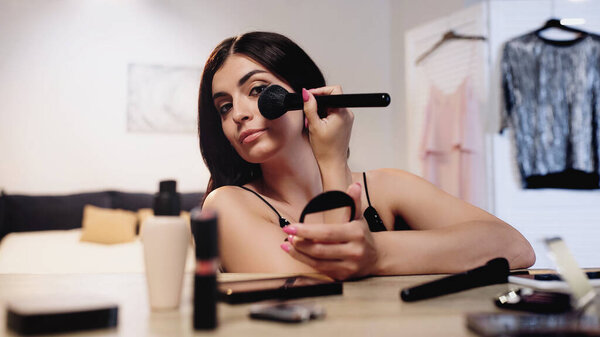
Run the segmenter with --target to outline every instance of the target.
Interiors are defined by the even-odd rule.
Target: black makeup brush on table
[[[474,288],[479,287],[496,284],[507,283],[510,270],[508,261],[503,256],[489,261],[484,265],[474,269],[444,277],[436,280],[401,290],[400,295],[401,299],[406,302],[411,302],[449,294]]]

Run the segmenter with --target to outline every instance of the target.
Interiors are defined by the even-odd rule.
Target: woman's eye
[[[252,96],[257,96],[261,94],[263,90],[268,86],[265,85],[260,85],[251,89],[250,94]]]
[[[227,103],[222,105],[221,105],[218,110],[221,115],[223,115],[225,114],[231,109],[232,105],[231,103]]]

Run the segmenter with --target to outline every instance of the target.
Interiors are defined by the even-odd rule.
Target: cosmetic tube
[[[195,242],[196,266],[194,281],[194,296],[193,325],[195,330],[208,330],[217,328],[217,282],[216,275],[219,263],[218,256],[218,229],[217,216],[215,212],[207,210],[191,212],[191,227]]]
[[[179,307],[182,290],[184,271],[190,239],[190,231],[185,220],[180,215],[180,196],[176,191],[176,181],[160,181],[160,191],[155,195],[154,206],[154,215],[144,222],[141,233],[144,252],[145,267],[150,307],[154,310],[173,310]]]

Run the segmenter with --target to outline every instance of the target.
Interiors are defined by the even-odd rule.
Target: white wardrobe
[[[600,267],[600,190],[522,189],[515,157],[511,131],[499,135],[502,90],[499,65],[502,49],[506,41],[539,28],[550,18],[577,18],[585,20],[585,24],[576,27],[596,34],[600,33],[600,0],[488,0],[432,22],[426,23],[407,32],[405,36],[406,54],[406,66],[407,123],[406,130],[408,149],[409,171],[422,176],[423,169],[421,148],[425,111],[432,86],[450,95],[469,76],[477,98],[485,142],[484,161],[486,184],[482,187],[487,197],[479,205],[516,228],[531,242],[537,254],[536,268],[555,268],[548,256],[541,240],[546,237],[559,236],[563,238],[582,267]],[[443,44],[417,65],[417,59],[439,41],[449,29],[459,34],[484,36],[487,40],[452,40]]]

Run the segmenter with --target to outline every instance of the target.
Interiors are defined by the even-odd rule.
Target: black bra
[[[367,173],[363,172],[363,180],[368,203],[369,206],[366,208],[363,214],[369,226],[370,231],[373,232],[385,231],[387,230],[382,221],[377,211],[371,204],[367,185],[366,174]],[[283,218],[280,214],[272,205],[256,192],[244,186],[239,186],[242,188],[253,193],[271,208],[275,212],[279,219],[280,227],[283,227],[290,224],[290,223],[287,219]]]

